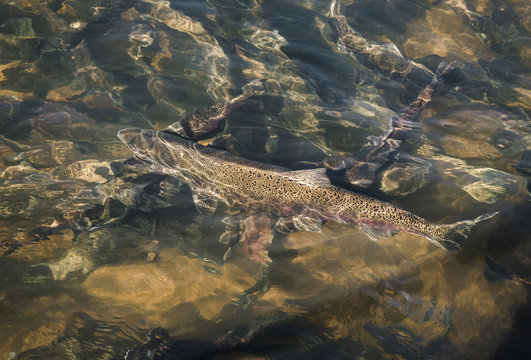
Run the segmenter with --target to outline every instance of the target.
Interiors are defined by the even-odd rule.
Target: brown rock
[[[126,21],[133,21],[137,19],[139,15],[139,12],[133,7],[121,13],[121,18]]]
[[[76,97],[82,94],[86,91],[86,87],[84,82],[80,81],[73,81],[69,85],[63,86],[49,91],[47,95],[46,94],[46,99],[52,101],[66,101]]]
[[[90,109],[94,109],[98,110],[105,109],[111,109],[115,108],[114,102],[107,96],[99,94],[98,95],[90,94],[86,94],[81,100],[82,103]]]
[[[420,58],[434,54],[444,57],[451,55],[452,57],[461,56],[463,61],[467,62],[476,61],[479,59],[493,59],[494,55],[481,41],[472,30],[470,26],[458,15],[448,8],[443,4],[441,8],[433,7],[427,14],[426,19],[418,18],[408,22],[408,29],[406,33],[407,40],[402,46],[408,57],[415,58]]]
[[[462,108],[451,109],[431,118],[424,119],[422,123],[423,130],[428,136],[432,142],[442,147],[448,155],[464,159],[481,157],[490,159],[500,157],[503,155],[497,150],[495,146],[487,141],[492,135],[504,132],[504,114],[492,108],[485,106],[467,106]]]
[[[69,320],[72,316],[77,305],[73,299],[66,295],[62,294],[53,296],[44,296],[33,299],[22,299],[17,303],[11,303],[11,307],[16,311],[14,315],[6,314],[2,314],[3,321],[0,324],[0,358],[5,359],[9,358],[9,352],[22,352],[36,347],[48,345],[63,336]],[[23,317],[26,321],[20,322]]]
[[[256,282],[254,278],[257,268],[246,259],[246,265],[240,266],[233,263],[227,263],[220,270],[224,273],[220,275],[204,270],[205,263],[197,259],[185,256],[173,249],[164,249],[157,262],[131,265],[108,266],[97,269],[88,276],[83,285],[88,294],[108,303],[126,306],[131,306],[143,313],[157,316],[183,303],[190,303],[196,306],[201,316],[205,319],[215,319],[226,305],[230,304],[235,300],[235,296],[242,293]],[[178,321],[178,319],[160,319],[166,323]]]

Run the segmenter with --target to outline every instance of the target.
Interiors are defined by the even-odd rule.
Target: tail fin
[[[493,217],[500,212],[494,212],[482,215],[472,220],[466,220],[450,224],[437,225],[434,232],[428,236],[431,241],[447,251],[455,251],[459,250],[460,244],[467,239],[470,234],[473,227],[480,222]]]
[[[453,61],[449,63],[443,62],[441,62],[438,67],[435,75],[438,80],[439,80],[444,76],[451,72],[451,71],[455,70],[455,66],[457,63],[457,61]]]

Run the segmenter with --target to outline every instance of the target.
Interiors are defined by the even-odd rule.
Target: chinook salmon
[[[432,77],[433,73],[423,65],[405,57],[395,44],[390,42],[377,42],[368,40],[349,25],[345,16],[341,14],[340,4],[340,0],[332,0],[330,7],[330,11],[329,16],[334,24],[339,35],[339,41],[340,47],[344,48],[349,55],[356,59],[360,56],[368,60],[375,67],[391,74],[396,73],[404,76],[408,75],[412,70]]]
[[[169,132],[128,128],[118,131],[118,138],[133,151],[137,157],[152,164],[161,172],[181,180],[190,186],[195,204],[202,213],[209,214],[215,211],[218,201],[233,207],[255,212],[265,212],[283,218],[295,217],[299,223],[312,224],[306,228],[319,231],[320,222],[329,220],[356,226],[363,230],[372,238],[376,240],[383,235],[390,235],[390,231],[403,231],[423,236],[437,245],[449,251],[458,250],[460,242],[466,238],[475,224],[494,215],[490,214],[452,224],[435,224],[392,204],[338,187],[330,183],[325,168],[293,171],[283,167],[263,163],[239,157],[223,150],[208,146],[203,146]]]
[[[417,121],[420,115],[430,102],[434,91],[441,82],[443,77],[454,70],[454,66],[455,62],[448,64],[441,62],[436,73],[429,84],[420,92],[415,100],[399,113],[392,117],[390,124],[390,129],[382,136],[377,137],[373,136],[369,137],[369,144],[364,145],[359,153],[346,157],[336,156],[331,156],[323,161],[323,165],[330,170],[336,171],[345,169],[345,179],[350,184],[362,188],[369,188],[377,177],[377,173],[396,156],[401,143],[405,140],[420,136],[414,132],[420,127]]]

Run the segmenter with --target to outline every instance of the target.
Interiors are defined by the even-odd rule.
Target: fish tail
[[[439,80],[444,76],[451,72],[451,71],[455,70],[457,62],[458,61],[453,61],[449,63],[443,62],[440,63],[436,71],[435,77]]]
[[[498,212],[492,212],[480,216],[474,219],[461,221],[450,224],[435,225],[433,232],[428,234],[428,238],[437,245],[447,251],[457,251],[463,241],[467,239],[470,234],[473,227],[480,222],[488,219],[498,214]]]

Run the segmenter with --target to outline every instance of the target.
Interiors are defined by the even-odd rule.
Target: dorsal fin
[[[230,134],[225,134],[218,136],[210,141],[208,144],[208,146],[231,152],[235,155],[235,151],[232,151],[234,146],[233,147],[233,142],[232,135]]]
[[[286,176],[296,180],[300,183],[312,187],[326,187],[331,186],[331,182],[326,174],[326,168],[315,168],[317,169],[302,170],[290,171],[282,173],[283,176]]]
[[[174,135],[175,135],[189,139],[190,138],[186,131],[181,122],[181,120],[178,121],[170,125],[161,131]]]
[[[200,108],[180,119],[163,130],[165,132],[180,136],[192,140],[198,140],[206,138],[210,134],[221,131],[225,125],[224,119],[231,111],[235,107],[224,101],[208,107]]]

